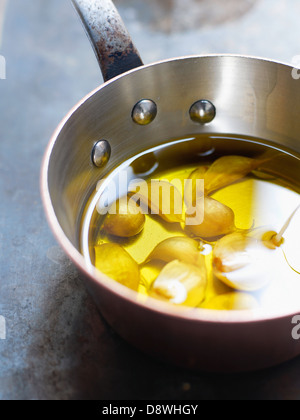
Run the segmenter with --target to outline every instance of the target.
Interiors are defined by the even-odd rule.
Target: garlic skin
[[[240,233],[235,233],[222,238],[217,244],[213,252],[213,269],[214,275],[228,286],[239,291],[250,292],[254,292],[263,288],[271,282],[272,278],[272,267],[274,264],[274,258],[276,258],[276,251],[265,246],[262,241],[254,238],[248,237]]]
[[[95,267],[104,274],[119,283],[133,290],[137,291],[140,283],[140,270],[138,265],[134,259],[120,245],[114,244],[104,244],[95,246]]]
[[[161,272],[153,284],[150,296],[159,299],[167,301],[176,305],[183,305],[192,307],[196,307],[204,300],[207,284],[207,274],[205,265],[199,267],[181,262],[176,260],[167,265]]]
[[[174,237],[165,240],[158,244],[146,260],[146,262],[156,261],[162,261],[168,263],[177,260],[184,262],[188,264],[197,265],[201,265],[205,264],[205,257],[200,253],[203,248],[198,242],[190,238],[184,237]]]

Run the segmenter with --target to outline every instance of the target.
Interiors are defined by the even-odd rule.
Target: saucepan
[[[129,158],[165,143],[170,139],[206,134],[218,133],[267,139],[270,144],[300,153],[300,82],[292,77],[293,70],[290,66],[253,57],[220,55],[183,57],[144,66],[116,9],[110,0],[72,0],[84,24],[98,58],[105,82],[73,108],[55,131],[46,151],[42,167],[41,182],[42,198],[49,223],[60,245],[82,273],[87,287],[108,323],[120,336],[139,349],[156,358],[178,366],[204,371],[235,372],[266,368],[289,360],[300,354],[300,342],[292,338],[293,321],[299,310],[287,311],[275,316],[236,311],[225,313],[201,309],[179,308],[150,298],[145,301],[138,300],[136,293],[109,279],[87,263],[81,252],[80,239],[81,222],[88,199],[100,179]]]

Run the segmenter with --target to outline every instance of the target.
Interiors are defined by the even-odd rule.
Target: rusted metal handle
[[[71,0],[76,9],[85,27],[87,34],[92,44],[102,72],[105,81],[109,80],[131,69],[142,66],[143,63],[117,10],[111,0]]]

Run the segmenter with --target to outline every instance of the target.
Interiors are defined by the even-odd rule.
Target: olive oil
[[[87,262],[117,281],[137,291],[137,298],[143,300],[151,298],[159,299],[173,304],[213,310],[260,310],[275,314],[300,306],[300,249],[299,245],[300,229],[300,214],[295,213],[284,235],[283,243],[265,252],[266,244],[262,239],[271,232],[278,234],[286,221],[300,204],[300,161],[298,155],[276,147],[263,140],[230,136],[214,136],[200,135],[195,138],[174,140],[130,159],[101,180],[89,202],[83,218],[81,242],[83,254]],[[219,251],[222,243],[230,243],[231,234],[235,245],[243,240],[259,245],[251,257],[255,263],[255,269],[234,272],[235,283],[231,282],[228,272],[220,276],[219,267],[229,268],[218,256],[227,254]],[[193,216],[193,211],[187,213],[190,207],[200,211],[195,222],[187,223],[187,214]],[[248,261],[248,254],[243,250],[236,255]],[[167,211],[162,211],[165,201],[172,201]],[[239,273],[246,273],[248,283],[243,283]],[[128,205],[135,208],[128,214],[126,210],[119,211]],[[114,245],[110,254],[107,247],[100,248],[106,244]],[[121,280],[126,276],[133,281]],[[196,180],[202,181],[196,186]],[[101,256],[105,254],[105,263]]]

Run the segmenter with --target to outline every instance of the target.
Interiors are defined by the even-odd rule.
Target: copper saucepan
[[[175,59],[144,66],[116,10],[110,0],[72,0],[84,23],[100,63],[105,82],[73,108],[55,131],[46,152],[42,166],[41,185],[43,201],[50,225],[61,246],[84,275],[86,284],[107,321],[122,337],[138,348],[158,358],[184,367],[212,371],[243,371],[264,368],[289,360],[300,354],[300,342],[292,339],[292,320],[296,313],[284,313],[276,317],[258,315],[251,312],[220,312],[186,308],[174,308],[170,305],[150,299],[146,303],[138,302],[136,293],[109,279],[89,266],[80,252],[79,232],[83,210],[90,195],[101,177],[131,157],[175,138],[184,138],[201,133],[213,133],[232,134],[266,139],[272,144],[300,154],[300,82],[292,77],[292,67],[275,62],[240,56],[197,56]],[[198,108],[192,120],[190,113],[191,106],[196,103]]]

